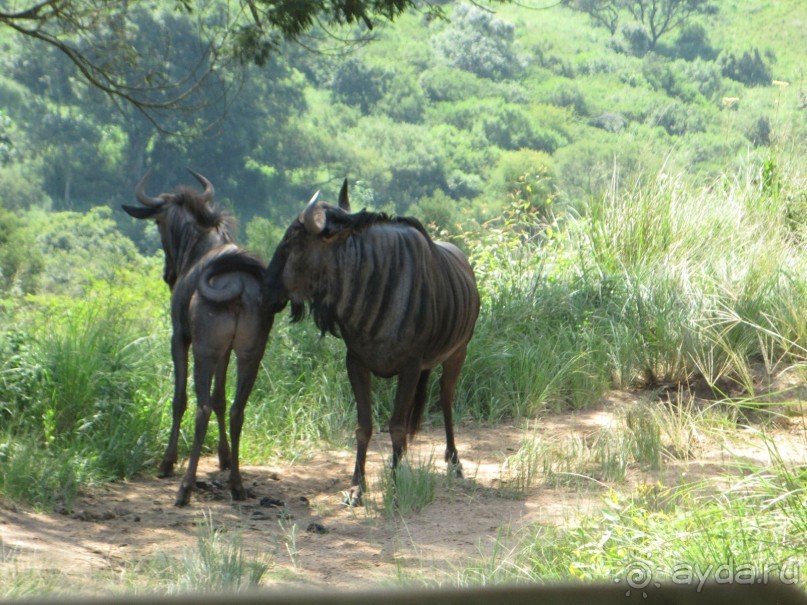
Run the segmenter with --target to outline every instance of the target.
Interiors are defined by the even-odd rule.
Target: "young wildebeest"
[[[288,229],[269,266],[268,275],[272,289],[278,289],[291,301],[293,321],[300,321],[308,301],[317,327],[343,337],[347,347],[347,370],[357,403],[358,420],[356,464],[347,503],[354,505],[361,503],[366,453],[372,433],[371,373],[383,377],[399,376],[389,428],[393,447],[392,465],[394,470],[406,448],[408,436],[416,434],[426,403],[430,371],[441,363],[440,402],[445,421],[446,459],[461,477],[461,468],[453,437],[452,408],[455,388],[479,311],[480,304],[473,271],[461,252],[452,244],[433,242],[419,222],[412,218],[390,218],[383,214],[364,211],[351,215],[346,180],[340,193],[338,207],[319,201],[317,193]]]
[[[194,359],[194,382],[197,401],[194,441],[186,472],[180,484],[175,504],[182,507],[189,502],[191,491],[195,484],[197,467],[211,412],[215,412],[219,428],[218,458],[221,470],[230,468],[230,489],[234,499],[243,500],[246,496],[239,470],[239,447],[244,408],[256,377],[276,311],[283,307],[273,307],[265,278],[265,267],[260,260],[232,243],[233,218],[212,206],[214,188],[204,176],[189,171],[205,187],[202,194],[184,186],[173,193],[164,193],[153,199],[143,193],[149,173],[144,176],[136,187],[135,194],[142,207],[122,206],[134,218],[156,220],[165,256],[164,279],[171,290],[171,316],[173,330],[171,348],[175,374],[172,427],[169,442],[159,469],[160,477],[170,476],[177,461],[177,447],[181,420],[187,405],[188,350],[192,344]],[[237,386],[230,412],[231,452],[227,441],[225,423],[225,383],[231,350],[237,357]],[[215,384],[211,395],[211,385],[215,376]]]

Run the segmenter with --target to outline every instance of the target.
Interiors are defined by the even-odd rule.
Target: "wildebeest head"
[[[140,219],[152,219],[156,222],[165,256],[164,279],[172,290],[182,268],[183,256],[189,254],[188,243],[203,235],[198,231],[216,230],[219,238],[224,242],[232,242],[233,219],[225,212],[215,209],[212,204],[214,188],[211,182],[201,174],[188,170],[202,185],[205,189],[201,194],[188,187],[181,187],[172,193],[163,193],[153,198],[145,194],[144,189],[150,175],[149,170],[135,187],[135,196],[142,206],[133,206],[123,205],[123,209],[132,217]]]
[[[337,207],[320,200],[318,191],[287,230],[281,243],[278,247],[268,269],[269,277],[291,302],[292,316],[295,321],[301,319],[304,311],[304,303],[314,297],[323,277],[322,273],[326,266],[323,260],[331,247],[349,235],[355,223],[355,215],[350,214],[350,205],[348,197],[348,184],[346,179],[341,188]]]

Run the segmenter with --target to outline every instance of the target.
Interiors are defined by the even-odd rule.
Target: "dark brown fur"
[[[446,428],[446,459],[460,472],[459,460],[453,437],[452,410],[454,391],[479,311],[479,298],[472,269],[458,249],[451,245],[432,241],[420,223],[413,218],[391,218],[383,214],[366,212],[350,214],[345,182],[338,207],[313,200],[301,216],[288,229],[269,266],[269,282],[291,300],[293,319],[302,319],[305,302],[309,304],[314,320],[320,329],[343,337],[347,347],[347,371],[357,402],[358,419],[356,464],[350,492],[351,505],[361,502],[366,452],[372,433],[371,375],[399,378],[390,426],[394,468],[406,449],[407,437],[416,434],[426,403],[429,374],[434,367],[442,365],[440,401]]]
[[[239,447],[244,409],[256,377],[276,311],[283,307],[272,305],[272,293],[267,290],[264,262],[233,244],[232,238],[233,218],[212,206],[212,187],[205,178],[194,174],[206,187],[203,195],[187,187],[150,199],[142,193],[146,177],[139,184],[136,193],[143,207],[123,206],[132,217],[152,219],[157,223],[165,255],[164,279],[171,289],[171,315],[173,331],[171,345],[175,374],[172,427],[168,445],[159,468],[159,476],[171,476],[176,462],[180,424],[187,406],[188,349],[193,346],[194,364],[194,383],[197,400],[197,409],[193,447],[186,472],[180,484],[175,504],[181,506],[188,504],[195,482],[197,466],[211,413],[215,412],[219,428],[219,464],[222,469],[230,468],[230,489],[234,499],[243,500],[246,496],[239,469]],[[238,366],[236,393],[230,412],[231,452],[226,435],[225,380],[231,352],[235,352]]]

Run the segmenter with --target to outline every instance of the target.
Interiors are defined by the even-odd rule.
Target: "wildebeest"
[[[389,428],[393,447],[392,465],[394,470],[406,448],[408,438],[417,432],[427,400],[428,381],[432,368],[442,364],[440,400],[446,431],[446,459],[461,476],[461,468],[454,440],[452,418],[454,392],[479,311],[480,303],[473,270],[458,248],[448,243],[434,242],[416,218],[392,218],[384,214],[365,211],[351,214],[346,179],[339,195],[338,207],[319,201],[317,192],[286,232],[269,265],[267,279],[291,301],[293,321],[299,321],[304,316],[305,302],[310,303],[311,313],[321,332],[341,336],[347,345],[347,372],[357,403],[358,423],[356,464],[347,501],[354,506],[361,502],[367,448],[372,435],[371,373],[384,378],[399,377]]]
[[[197,400],[194,441],[186,472],[180,484],[175,504],[182,507],[189,502],[191,491],[195,484],[197,467],[211,412],[215,412],[219,429],[218,457],[221,470],[230,469],[229,487],[234,499],[243,500],[246,496],[239,469],[239,445],[245,405],[254,384],[275,313],[281,306],[273,308],[265,277],[265,265],[259,258],[245,251],[233,243],[232,233],[234,222],[231,216],[213,206],[214,187],[205,176],[189,171],[204,187],[202,194],[186,186],[152,198],[143,192],[150,173],[142,178],[134,190],[141,207],[122,206],[134,218],[156,220],[165,256],[164,278],[171,291],[171,313],[172,327],[171,350],[175,374],[175,385],[172,408],[173,416],[169,442],[159,469],[159,476],[170,476],[177,461],[177,450],[181,419],[187,406],[188,351],[192,344],[194,360],[194,383]],[[237,386],[230,414],[231,452],[227,441],[225,384],[230,355],[234,350],[237,360]]]

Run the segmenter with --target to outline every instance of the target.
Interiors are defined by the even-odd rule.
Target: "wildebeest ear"
[[[339,207],[347,212],[350,212],[350,204],[348,194],[348,182],[347,178],[345,178],[339,194],[338,203]]]
[[[126,205],[122,205],[122,208],[131,216],[135,218],[142,219],[147,219],[153,217],[160,212],[161,208],[145,207],[137,207]]]

